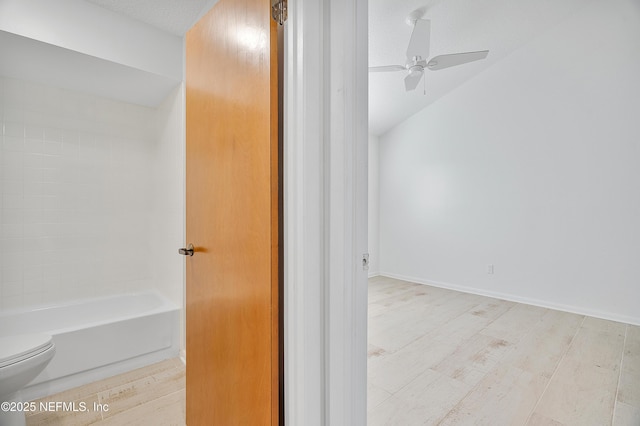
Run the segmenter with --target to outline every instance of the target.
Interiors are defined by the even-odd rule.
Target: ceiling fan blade
[[[427,67],[431,70],[438,70],[471,62],[487,58],[489,51],[485,50],[486,51],[467,52],[465,53],[449,54],[437,56],[433,58],[427,63]]]
[[[407,75],[404,80],[405,84],[406,91],[410,91],[415,90],[415,89],[421,80],[423,76],[424,72],[412,72]]]
[[[382,72],[399,71],[403,71],[407,69],[403,66],[399,65],[389,65],[387,66],[383,66],[369,67],[369,72]]]
[[[414,27],[406,54],[408,59],[412,61],[414,57],[418,56],[425,60],[429,56],[430,34],[430,20],[417,19],[415,23]]]

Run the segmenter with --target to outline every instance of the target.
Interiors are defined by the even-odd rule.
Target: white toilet
[[[43,371],[55,354],[55,346],[50,335],[42,334],[26,334],[22,335],[0,337],[0,403],[9,402],[21,402],[17,393]],[[0,411],[0,426],[23,426],[25,422],[24,412],[8,411],[5,403]],[[15,404],[10,404],[8,408],[15,408]]]

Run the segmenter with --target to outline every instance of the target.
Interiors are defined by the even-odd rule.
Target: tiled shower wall
[[[153,183],[154,129],[156,122],[156,110],[13,79],[0,78],[0,126],[2,137],[0,148],[0,309],[5,310],[137,290],[153,287],[151,228]]]

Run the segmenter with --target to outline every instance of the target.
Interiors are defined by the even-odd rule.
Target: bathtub
[[[56,348],[56,354],[48,366],[22,393],[23,400],[31,400],[114,375],[164,359],[178,356],[180,337],[180,308],[159,294],[151,292],[119,295],[24,311],[0,313],[0,336],[25,333],[42,332],[52,335]]]

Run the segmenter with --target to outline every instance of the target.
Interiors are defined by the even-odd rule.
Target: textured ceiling
[[[85,0],[91,3],[95,4],[104,8],[133,18],[151,25],[167,32],[180,36],[184,35],[189,28],[194,24],[205,8],[208,10],[215,2],[211,0]]]
[[[369,129],[372,134],[381,134],[445,95],[548,29],[561,23],[563,19],[596,0],[411,0],[369,0],[369,66],[375,66],[395,64],[403,65],[406,59],[405,54],[412,28],[404,22],[407,16],[419,9],[423,19],[431,19],[431,57],[443,54],[490,49],[489,57],[485,60],[437,71],[425,70],[426,84],[426,96],[423,81],[414,92],[405,92],[403,80],[405,76],[404,72],[369,73]]]

